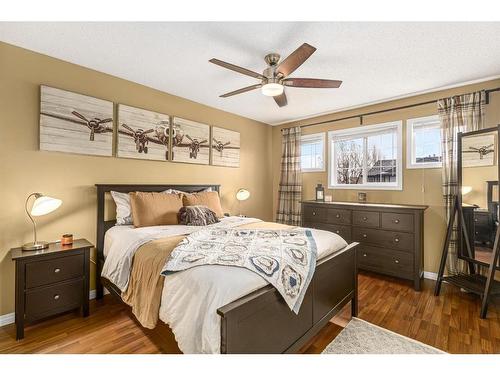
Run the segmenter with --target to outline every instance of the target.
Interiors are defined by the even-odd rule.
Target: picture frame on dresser
[[[413,281],[414,290],[421,291],[421,281],[423,274],[424,249],[423,245],[424,227],[424,211],[429,207],[425,205],[387,204],[344,202],[321,202],[311,201],[302,201],[302,226],[330,231],[339,235],[348,242],[358,242],[357,257],[357,265],[359,269],[393,276]]]

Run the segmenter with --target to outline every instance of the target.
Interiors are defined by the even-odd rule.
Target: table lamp
[[[33,224],[34,240],[33,242],[27,243],[22,246],[22,249],[27,251],[34,250],[39,250],[44,249],[48,247],[48,242],[42,241],[37,241],[36,225],[35,221],[33,217],[45,215],[54,211],[62,204],[62,200],[54,198],[45,196],[40,193],[31,193],[27,198],[25,204],[25,208],[26,212]],[[35,201],[34,201],[30,211],[28,209],[28,204],[31,197],[35,197]]]
[[[241,188],[237,191],[236,196],[237,201],[238,199],[239,205],[239,216],[241,216],[241,202],[246,200],[250,197],[250,193],[248,190]]]

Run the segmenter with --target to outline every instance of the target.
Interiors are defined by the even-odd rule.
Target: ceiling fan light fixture
[[[284,90],[284,86],[278,83],[268,83],[264,85],[263,85],[261,89],[262,90],[262,94],[266,96],[278,96],[282,94]]]

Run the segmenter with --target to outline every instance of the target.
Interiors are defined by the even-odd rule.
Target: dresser
[[[35,251],[24,251],[20,248],[11,249],[11,255],[16,264],[16,283],[15,306],[16,336],[18,340],[23,339],[25,322],[33,322],[53,316],[68,311],[80,308],[84,317],[89,315],[89,278],[90,250],[94,245],[84,239],[78,239],[71,245],[62,245],[58,243],[51,243],[47,249]]]
[[[423,219],[426,206],[344,202],[330,202],[302,201],[302,226],[331,231],[341,236],[348,242],[359,242],[360,244],[357,249],[357,263],[359,268],[405,279],[412,280],[415,290],[420,290],[423,271],[423,236],[424,232]]]

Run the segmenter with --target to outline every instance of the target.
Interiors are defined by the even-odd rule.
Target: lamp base
[[[22,250],[25,251],[31,251],[44,249],[49,247],[49,243],[45,241],[36,241],[38,242],[33,242],[27,243],[22,246]]]

